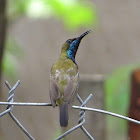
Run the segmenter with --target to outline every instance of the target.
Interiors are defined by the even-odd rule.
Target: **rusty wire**
[[[86,103],[89,101],[92,96],[92,94],[91,93],[85,101],[82,100],[78,94],[77,93],[77,98],[81,104],[81,106],[74,106],[73,104],[72,108],[81,110],[81,113],[80,111],[79,116],[78,125],[75,126],[57,138],[56,140],[60,140],[61,139],[70,133],[79,128],[81,128],[83,132],[87,135],[90,140],[94,140],[94,139],[89,133],[83,125],[84,125],[85,121],[85,111],[91,111],[105,114],[113,116],[130,121],[134,123],[136,123],[140,125],[140,121],[130,118],[114,113],[107,111],[99,109],[92,108],[86,107]],[[33,137],[24,127],[17,119],[14,115],[13,116],[12,110],[14,107],[15,106],[53,106],[49,103],[28,103],[18,102],[14,102],[14,97],[15,93],[14,92],[16,88],[17,88],[20,83],[20,81],[16,81],[18,82],[12,87],[7,81],[5,83],[9,90],[9,96],[7,102],[0,102],[0,105],[7,105],[6,110],[1,113],[0,112],[0,117],[1,117],[8,113],[10,116],[19,127],[27,136],[30,140],[36,140]]]

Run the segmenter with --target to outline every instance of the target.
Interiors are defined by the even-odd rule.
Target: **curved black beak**
[[[84,37],[92,31],[89,30],[84,33],[79,37],[76,39],[80,42],[81,41],[83,37]]]

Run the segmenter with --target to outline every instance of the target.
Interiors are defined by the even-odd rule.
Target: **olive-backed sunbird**
[[[50,81],[50,85],[49,89],[50,99],[53,107],[57,106],[55,105],[59,106],[59,107],[60,113],[59,111],[60,117],[60,126],[62,127],[66,127],[68,124],[68,106],[72,106],[73,101],[77,93],[78,88],[79,76],[78,70],[78,66],[75,61],[76,52],[77,52],[79,45],[83,37],[87,35],[91,31],[87,31],[84,33],[79,37],[71,39],[68,39],[62,46],[62,48],[60,56],[57,62],[55,63],[54,64],[51,69]]]

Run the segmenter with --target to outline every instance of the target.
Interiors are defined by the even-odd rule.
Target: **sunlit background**
[[[6,101],[8,96],[8,90],[5,85],[5,80],[8,80],[13,86],[17,80],[22,81],[15,93],[15,101],[20,102],[50,102],[49,95],[49,82],[50,70],[53,64],[58,58],[60,54],[62,44],[68,39],[76,37],[88,30],[92,32],[82,40],[76,57],[76,61],[79,67],[79,72],[81,77],[79,91],[79,95],[85,100],[91,92],[94,95],[87,105],[89,107],[95,107],[117,113],[123,115],[128,116],[130,100],[130,84],[132,72],[140,67],[140,46],[140,32],[139,27],[140,23],[139,10],[140,1],[122,0],[113,1],[111,0],[102,0],[98,1],[90,0],[9,0],[5,3],[3,2],[7,0],[0,0],[0,30],[6,28],[6,35],[4,32],[0,32],[0,36],[1,42],[5,45],[0,45],[4,49],[3,56],[0,52],[0,62],[2,62],[1,84],[0,101]],[[59,113],[58,108],[53,109],[52,107],[14,107],[13,112],[19,120],[35,139],[40,140],[53,140],[58,137],[61,133],[67,131],[60,128],[59,123]],[[97,140],[126,140],[128,136],[128,122],[123,120],[102,114],[86,112],[86,122],[85,126],[92,136]],[[7,114],[0,119],[0,139],[5,140],[16,140],[21,139],[28,140],[28,138],[15,124]],[[88,138],[81,130],[77,130],[65,138],[67,140],[82,139],[86,140]],[[67,130],[77,124],[78,120],[79,111],[71,109],[70,114],[69,126]],[[0,106],[1,113],[5,108],[4,106]],[[6,17],[8,22],[4,21],[2,17]],[[6,7],[5,14],[1,10]],[[80,105],[76,100],[74,105]],[[2,26],[2,20],[6,26]],[[1,36],[6,36],[5,39]],[[136,139],[130,138],[132,140]]]

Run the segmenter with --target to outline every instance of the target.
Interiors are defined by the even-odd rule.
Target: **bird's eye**
[[[69,39],[66,41],[69,45],[70,44],[77,38],[72,38],[74,39]]]
[[[69,44],[73,41],[69,39],[70,40],[65,41]]]

